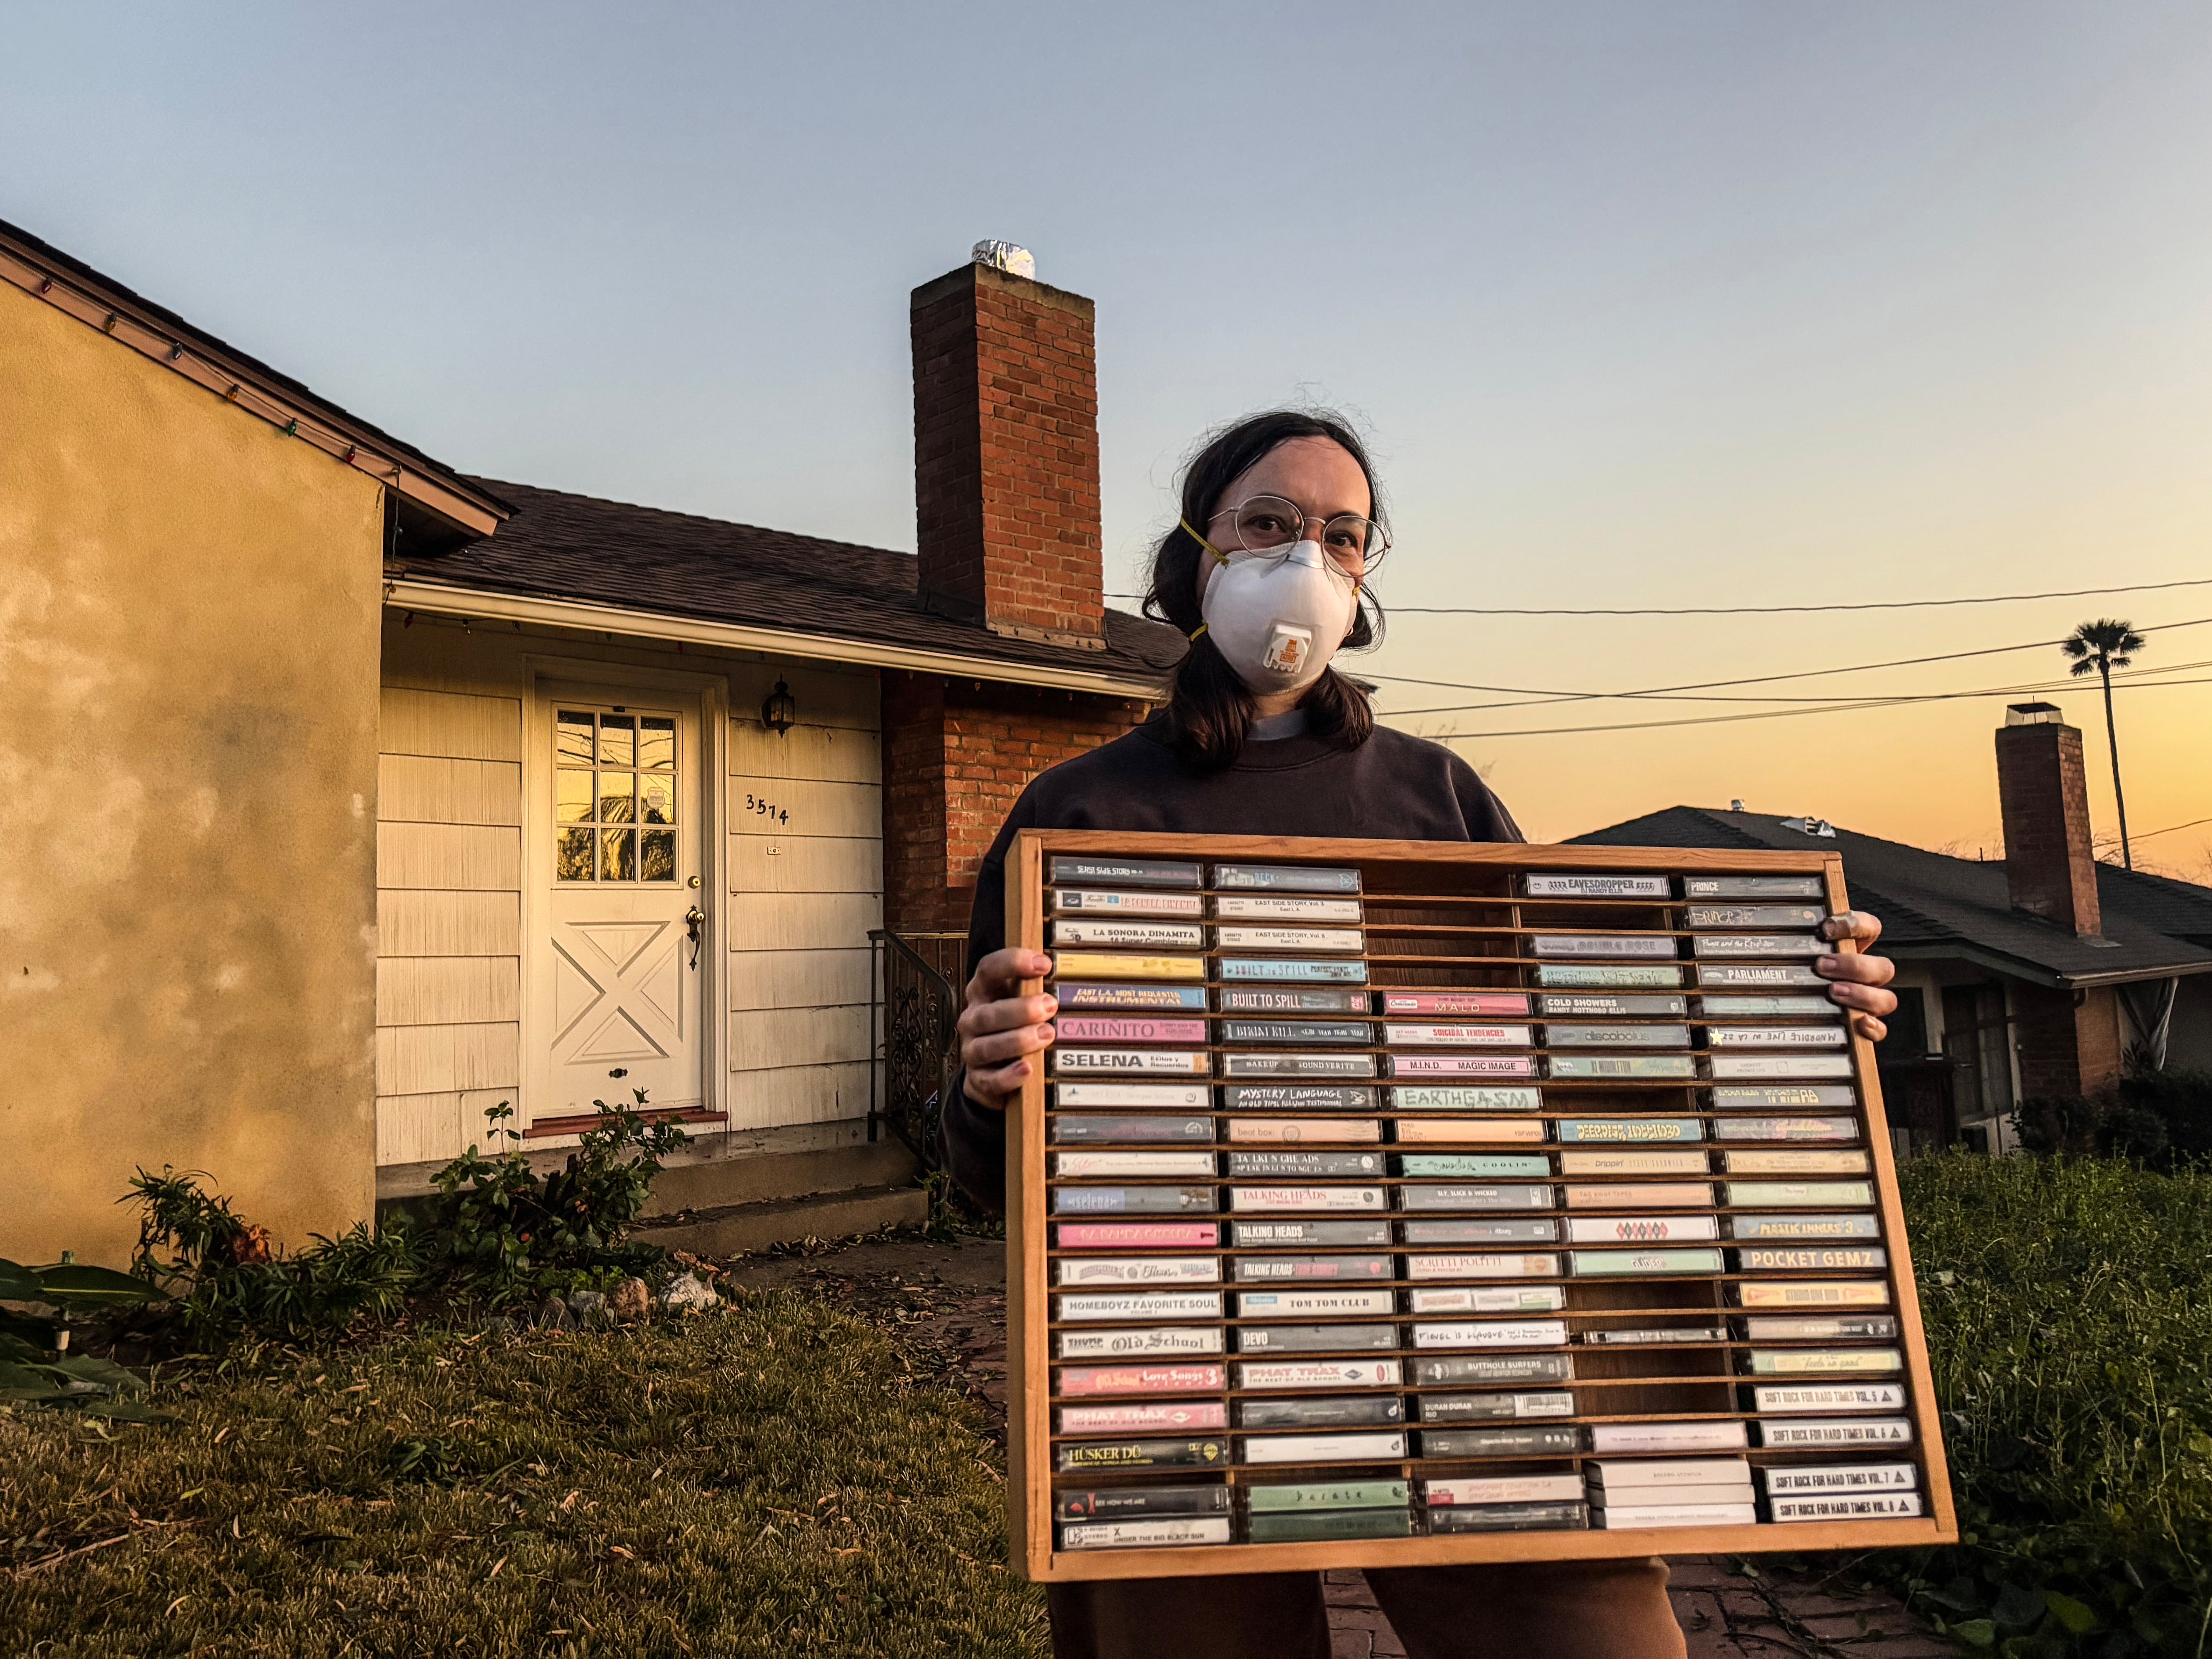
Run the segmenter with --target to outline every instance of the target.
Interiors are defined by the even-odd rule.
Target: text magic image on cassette
[[[1843,901],[1839,875],[1821,857],[1045,833],[1023,836],[1007,865],[1012,939],[1053,953],[1062,1036],[1021,1104],[1012,1141],[1018,1539],[1034,1577],[1087,1578],[1351,1563],[1373,1565],[1936,1541],[1954,1523],[1871,1062],[1808,963],[1827,949],[1814,930]],[[1092,931],[1103,916],[1176,917],[1174,942],[1145,929],[1112,944]]]

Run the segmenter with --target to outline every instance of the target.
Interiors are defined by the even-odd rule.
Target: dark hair
[[[1370,489],[1370,515],[1379,526],[1385,523],[1383,503],[1366,448],[1345,421],[1324,411],[1273,410],[1245,417],[1212,433],[1184,467],[1179,496],[1182,521],[1203,528],[1230,485],[1284,442],[1304,438],[1326,438],[1345,450],[1359,466]],[[1201,773],[1218,772],[1236,764],[1256,707],[1253,695],[1207,635],[1200,635],[1175,671],[1165,718],[1170,739],[1185,766]],[[1143,613],[1190,636],[1203,623],[1196,582],[1200,559],[1210,556],[1196,538],[1180,523],[1164,536],[1155,552]],[[1301,700],[1312,732],[1349,750],[1364,744],[1374,729],[1374,714],[1365,692],[1329,666]],[[1344,649],[1371,648],[1382,636],[1384,618],[1370,592],[1363,586]]]

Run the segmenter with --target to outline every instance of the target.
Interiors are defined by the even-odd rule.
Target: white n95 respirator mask
[[[1300,690],[1318,680],[1356,622],[1358,583],[1328,560],[1319,543],[1304,539],[1279,551],[1224,555],[1200,538],[1215,561],[1200,600],[1205,633],[1248,688],[1261,695]]]

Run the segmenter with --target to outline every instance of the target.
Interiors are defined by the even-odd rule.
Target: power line
[[[1626,693],[1589,694],[1609,700],[1661,701],[1714,702],[1832,704],[1839,700],[1832,696],[1801,697],[1766,695],[1735,696],[1707,693]],[[1549,702],[1583,700],[1573,696],[1444,706],[1386,711],[1393,718],[1453,712],[1468,712],[1493,708],[1524,708],[1547,706]],[[2006,693],[2055,692],[2083,690],[2083,681],[2076,677],[1988,688],[1963,695],[1997,695]],[[2129,671],[2115,671],[2115,684],[2212,667],[2212,659]]]
[[[1481,704],[1401,712],[1407,717],[1417,713],[1465,712],[1486,707],[1532,708],[1552,702],[1653,697],[1662,695],[1875,671],[2057,647],[2063,641],[2048,640],[1869,664],[1642,689],[1631,691],[1574,691],[1415,679],[1378,674],[1364,676],[1376,680],[1503,694],[1530,701],[1498,704]],[[2209,617],[2144,628],[2145,635],[2212,623]]]
[[[2128,839],[2134,843],[2160,836],[2212,823],[2212,817],[2207,817],[2152,832],[2131,835]],[[2117,846],[2121,839],[2117,836],[2096,838]]]
[[[1432,741],[1571,734],[1644,730],[1749,721],[1844,712],[1855,712],[1948,700],[1965,700],[2013,694],[2006,690],[1914,695],[1811,707],[1639,722],[1624,722],[1581,726],[1424,734]],[[2193,679],[2119,684],[2114,690],[2162,689],[2171,686],[2212,684],[2212,676]]]
[[[2161,591],[2212,585],[2212,578],[2070,591],[1898,601],[1881,601],[1762,606],[1584,608],[1547,607],[1446,607],[1389,605],[1384,608],[1389,615],[1491,616],[1498,617],[1669,617],[1802,614],[1887,611],[1990,605]],[[1141,601],[1147,595],[1128,592],[1104,593],[1104,599]]]
[[[2161,583],[2064,592],[1898,601],[1860,602],[1766,606],[1594,608],[1506,608],[1387,606],[1389,614],[1464,615],[1468,616],[1666,617],[1805,614],[1830,612],[1875,611],[2024,602],[2157,591],[2212,585],[2212,579],[2193,579]]]

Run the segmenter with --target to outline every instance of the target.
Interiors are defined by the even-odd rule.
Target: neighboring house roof
[[[404,605],[415,584],[446,585],[471,593],[538,597],[826,639],[876,644],[976,665],[1023,669],[1020,678],[1081,687],[1111,679],[1133,694],[1155,692],[1185,644],[1173,628],[1109,610],[1104,651],[1079,650],[996,635],[980,624],[936,614],[922,606],[913,555],[503,482],[479,479],[477,483],[514,504],[514,514],[493,538],[407,558],[393,603]]]
[[[1832,850],[1841,855],[1852,902],[1882,919],[1882,951],[1898,957],[1964,957],[2017,977],[2067,988],[2212,971],[2212,889],[2101,865],[2097,867],[2103,935],[2094,941],[2011,908],[2003,863],[1968,860],[1836,828],[1833,838],[1812,836],[1771,815],[1676,806],[1572,838],[1572,844],[1688,848]]]
[[[507,512],[507,502],[459,473],[276,370],[18,227],[0,220],[0,278],[62,309],[182,375],[279,426],[296,418],[302,423],[296,434],[474,534],[487,534]]]

